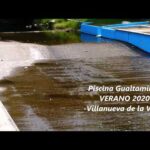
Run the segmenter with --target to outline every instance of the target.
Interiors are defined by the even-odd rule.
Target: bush
[[[37,24],[38,24],[39,29],[43,30],[56,29],[70,29],[74,30],[79,29],[80,23],[79,24],[78,20],[74,19],[71,20],[67,19],[38,19],[40,20],[35,20],[34,23]]]
[[[55,28],[53,29],[69,29],[67,28],[74,30],[78,29],[80,24],[80,23],[73,20],[74,21],[67,21],[55,23],[53,27]]]

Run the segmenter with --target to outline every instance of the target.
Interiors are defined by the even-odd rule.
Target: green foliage
[[[55,23],[53,27],[55,28],[53,29],[69,29],[67,28],[74,29],[75,30],[79,28],[79,22],[73,21],[63,21],[65,22],[61,22]]]
[[[80,41],[80,37],[76,35],[78,35],[79,34],[75,32],[69,33],[64,32],[60,31],[53,31],[51,32],[43,32],[43,35],[49,39],[49,43],[51,40],[53,44],[59,44],[57,43],[62,44],[60,43],[64,44],[62,43],[68,43],[73,42],[71,43],[79,42]]]
[[[38,24],[39,28],[43,30],[56,29],[63,29],[61,30],[65,29],[68,29],[75,30],[79,29],[80,23],[77,19],[38,19],[40,20],[35,20],[34,23]]]
[[[91,22],[96,25],[103,25],[112,24],[121,23],[123,21],[137,21],[139,20],[118,19],[100,19],[96,18],[88,19],[84,18],[86,19],[41,19],[33,21],[37,24],[38,24],[39,29],[44,30],[64,30],[68,29],[73,30],[78,30],[80,27],[81,22]]]

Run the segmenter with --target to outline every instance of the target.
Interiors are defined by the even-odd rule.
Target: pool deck
[[[124,31],[137,33],[144,34],[149,34],[150,36],[150,26],[142,26],[140,27],[135,27],[123,28],[119,28],[116,30]]]
[[[16,125],[11,117],[4,106],[0,100],[0,131],[19,131],[18,127]]]

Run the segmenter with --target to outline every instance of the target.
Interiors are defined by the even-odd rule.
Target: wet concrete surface
[[[103,131],[126,130],[150,130],[149,125],[150,121],[150,113],[146,112],[141,113],[137,112],[130,113],[122,112],[113,113],[107,112],[96,112],[94,113],[85,111],[84,108],[87,104],[99,103],[98,99],[96,95],[90,95],[87,91],[87,89],[90,84],[103,85],[109,85],[114,86],[118,84],[121,85],[128,85],[132,84],[137,85],[149,85],[150,79],[150,59],[148,55],[131,46],[115,41],[109,41],[111,42],[93,43],[85,43],[67,44],[51,46],[36,46],[31,44],[23,45],[26,47],[20,55],[20,59],[16,63],[22,60],[29,60],[29,58],[22,55],[26,53],[27,49],[32,49],[32,55],[35,59],[29,63],[22,66],[17,65],[13,70],[12,74],[8,76],[7,75],[0,81],[1,92],[0,96],[9,112],[21,131],[27,130],[36,131],[34,130],[49,131]],[[10,63],[14,61],[11,59]]]

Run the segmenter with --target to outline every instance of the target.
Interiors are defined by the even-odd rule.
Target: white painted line
[[[14,121],[13,120],[4,106],[0,100],[0,131],[19,131],[19,130]]]

